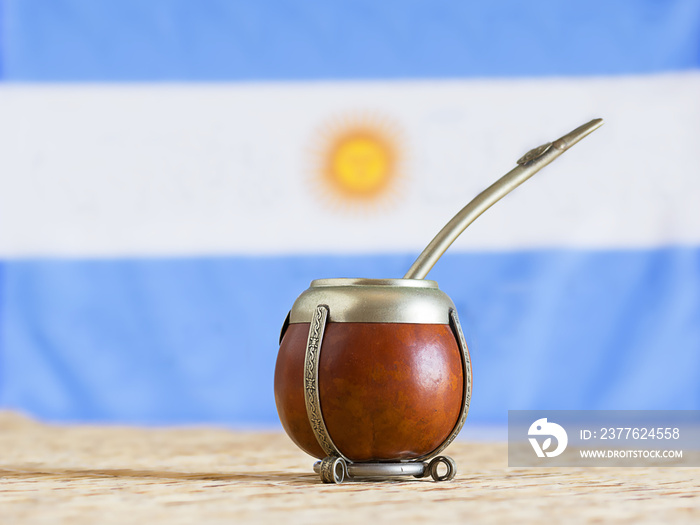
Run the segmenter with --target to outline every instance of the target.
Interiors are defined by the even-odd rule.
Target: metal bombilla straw
[[[599,118],[590,121],[553,142],[547,143],[531,150],[518,160],[516,167],[479,194],[451,219],[433,239],[415,261],[403,278],[408,279],[424,279],[438,260],[464,230],[485,211],[502,198],[558,157],[565,151],[598,128],[603,124],[603,120]]]

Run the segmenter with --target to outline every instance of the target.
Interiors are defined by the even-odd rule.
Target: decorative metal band
[[[540,157],[545,153],[552,147],[552,143],[548,142],[529,151],[519,159],[518,158],[517,164],[521,166],[527,164]]]
[[[456,336],[461,356],[463,375],[463,391],[464,393],[463,404],[456,424],[449,436],[440,446],[429,454],[417,459],[420,460],[436,456],[452,443],[463,427],[469,410],[471,395],[471,390],[472,382],[470,357],[462,329],[455,309],[450,309],[450,324]]]
[[[318,305],[311,320],[305,355],[304,370],[304,383],[305,401],[309,422],[316,438],[323,451],[329,456],[343,457],[334,444],[327,430],[321,409],[318,385],[318,376],[320,352],[326,323],[330,312],[326,305]]]

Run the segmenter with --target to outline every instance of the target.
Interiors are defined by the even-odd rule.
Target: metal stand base
[[[448,456],[437,456],[428,462],[415,461],[411,462],[399,462],[351,463],[340,457],[329,456],[315,463],[313,467],[315,472],[320,475],[321,479],[324,483],[343,483],[346,479],[367,478],[384,478],[404,476],[412,476],[416,478],[422,478],[430,475],[434,481],[449,481],[453,479],[457,472],[455,460]],[[440,465],[445,466],[445,471],[440,473]]]

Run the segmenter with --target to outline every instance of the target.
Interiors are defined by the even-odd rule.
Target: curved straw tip
[[[597,129],[602,126],[605,122],[603,118],[596,118],[585,124],[585,126],[590,127],[590,132],[591,132]]]
[[[435,263],[460,234],[478,217],[488,208],[556,158],[563,152],[581,140],[603,124],[603,119],[597,118],[579,127],[552,143],[548,143],[530,151],[517,162],[519,166],[502,177],[472,200],[440,231],[419,256],[405,275],[403,279],[421,279],[425,278]]]
[[[604,124],[604,120],[601,118],[596,118],[580,126],[557,140],[554,144],[558,149],[565,150],[569,148],[600,127]]]

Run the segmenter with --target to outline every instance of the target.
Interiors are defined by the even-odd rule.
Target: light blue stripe
[[[0,406],[25,410],[45,419],[148,423],[181,423],[204,422],[237,425],[277,425],[273,394],[273,377],[279,328],[295,297],[315,278],[345,276],[396,277],[411,263],[412,255],[347,257],[213,258],[99,261],[75,260],[6,261],[2,321],[3,381],[0,387]],[[700,247],[630,251],[549,251],[446,255],[431,275],[456,302],[471,347],[475,382],[470,422],[505,423],[508,409],[700,409]]]
[[[700,67],[700,2],[696,0],[591,0],[584,2],[498,0],[494,1],[396,0],[197,0],[4,0],[6,18],[5,79],[13,81],[204,81],[445,78],[497,77],[557,75],[610,75],[694,69]]]
[[[5,76],[4,73],[4,63],[6,52],[6,39],[7,33],[5,25],[6,20],[5,13],[6,10],[5,5],[6,0],[0,0],[0,80],[3,80]]]

